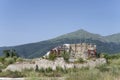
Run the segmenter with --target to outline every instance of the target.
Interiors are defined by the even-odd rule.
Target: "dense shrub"
[[[0,62],[3,63],[4,63],[4,59],[6,59],[4,57],[0,57]]]
[[[51,67],[49,67],[44,70],[48,73],[53,71]]]
[[[64,52],[66,53],[62,53],[62,55],[61,55],[64,59],[67,63],[68,62],[70,55],[68,52]]]
[[[39,71],[40,72],[44,73],[45,72],[44,68],[40,68]]]
[[[84,63],[85,61],[84,62],[83,58],[79,58],[78,61],[80,63]]]
[[[6,65],[13,64],[15,62],[14,58],[12,58],[8,57],[10,58],[5,58],[5,63]]]
[[[54,53],[50,53],[48,59],[51,60],[55,60],[56,59],[56,55]]]

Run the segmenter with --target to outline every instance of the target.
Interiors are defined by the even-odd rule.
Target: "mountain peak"
[[[83,29],[80,29],[74,32],[87,32],[87,33],[89,32]]]
[[[78,30],[67,34],[81,34],[79,35],[84,34],[91,34],[91,33],[83,29],[80,29]]]
[[[94,34],[87,31],[83,29],[79,29],[80,30],[74,31],[74,32],[68,33],[58,37],[56,39],[63,39],[63,38],[68,38],[68,39],[93,39],[94,40],[95,39],[95,40],[99,40],[100,38],[102,39],[100,35],[97,34]],[[103,40],[102,41],[103,41]]]

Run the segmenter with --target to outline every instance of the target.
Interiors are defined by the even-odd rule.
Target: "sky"
[[[71,32],[81,29],[83,29],[89,32],[100,34],[104,36],[109,35],[116,33],[120,33],[120,0],[0,0],[0,47],[5,46],[12,46],[29,43],[37,42],[54,38],[61,35]]]

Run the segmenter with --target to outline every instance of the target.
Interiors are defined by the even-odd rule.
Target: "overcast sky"
[[[10,46],[28,43],[36,42],[53,38],[61,35],[67,33],[75,31],[79,29],[83,29],[93,33],[97,33],[106,36],[104,35],[108,35],[116,33],[120,33],[120,0],[0,0],[0,46]]]

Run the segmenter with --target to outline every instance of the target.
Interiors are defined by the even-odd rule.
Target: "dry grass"
[[[68,76],[66,80],[120,80],[119,75],[120,77],[120,59],[110,59],[109,62],[109,64],[102,65],[97,67],[93,69],[89,69],[85,70],[87,69],[81,69],[83,70],[80,69],[76,71],[78,72],[74,72],[68,73]]]

